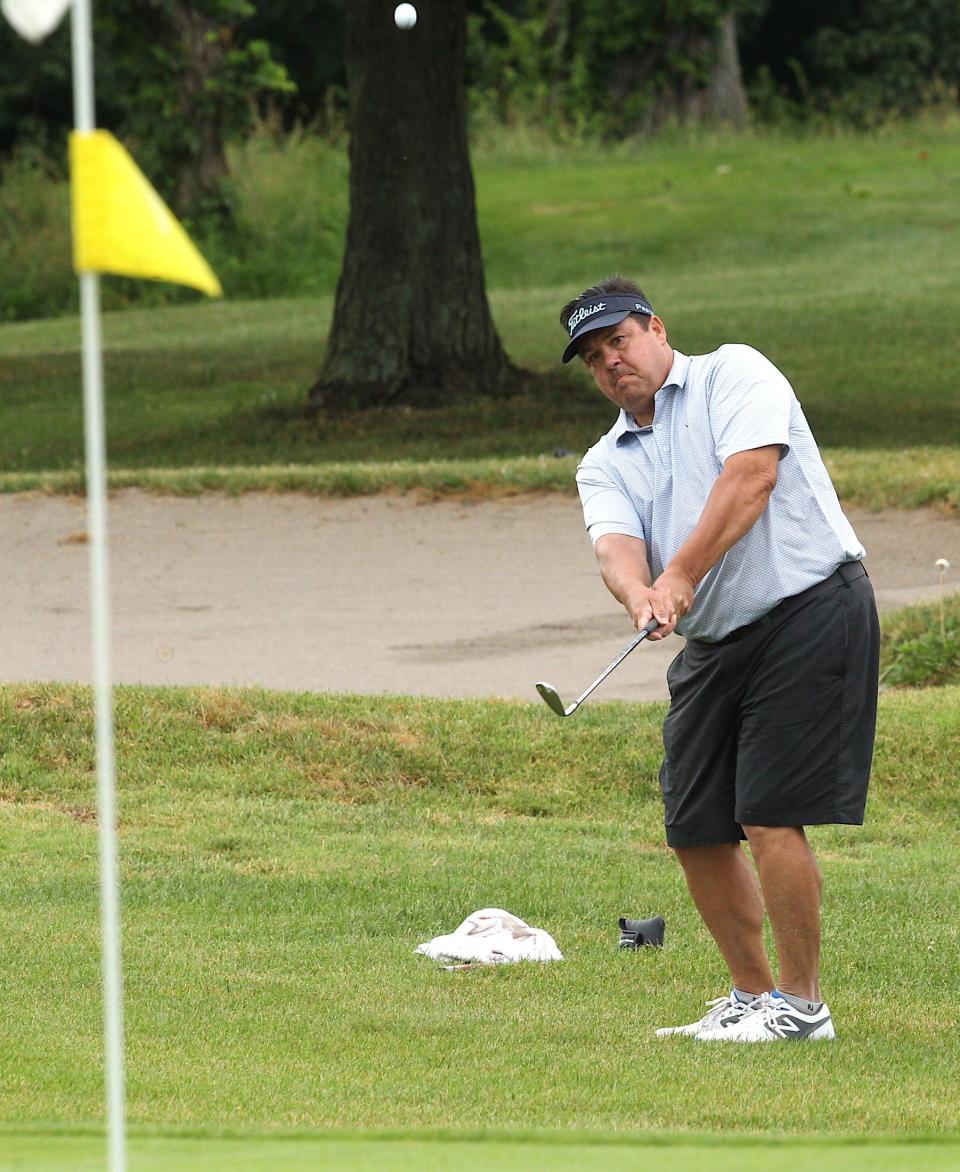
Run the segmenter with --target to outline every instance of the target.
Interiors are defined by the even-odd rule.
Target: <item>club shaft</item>
[[[567,711],[568,715],[584,701],[650,633],[659,625],[655,619],[649,622],[620,653],[613,661],[586,689],[574,702]]]

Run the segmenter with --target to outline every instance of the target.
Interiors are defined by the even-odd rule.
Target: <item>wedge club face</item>
[[[548,706],[559,716],[564,717],[571,715],[577,706],[577,702],[570,706],[569,710],[566,709],[556,689],[551,685],[543,681],[538,681],[535,686],[540,695]]]

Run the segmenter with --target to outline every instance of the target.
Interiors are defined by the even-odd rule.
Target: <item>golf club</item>
[[[550,684],[539,680],[535,686],[540,695],[548,706],[560,717],[569,717],[590,694],[634,649],[642,641],[660,625],[656,619],[651,619],[641,631],[634,637],[630,643],[569,707],[565,707],[556,689]]]

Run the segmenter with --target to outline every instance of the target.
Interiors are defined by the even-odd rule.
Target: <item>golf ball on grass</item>
[[[399,29],[406,30],[413,28],[417,20],[417,13],[415,7],[409,3],[401,3],[395,9],[394,16],[395,24]]]

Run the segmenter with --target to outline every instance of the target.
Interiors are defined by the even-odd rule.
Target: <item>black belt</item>
[[[710,641],[710,646],[722,646],[737,642],[753,633],[773,618],[791,609],[802,601],[830,589],[853,582],[868,575],[861,561],[850,561],[842,564],[828,577],[796,595],[784,599],[758,620],[736,629],[719,640]]]

